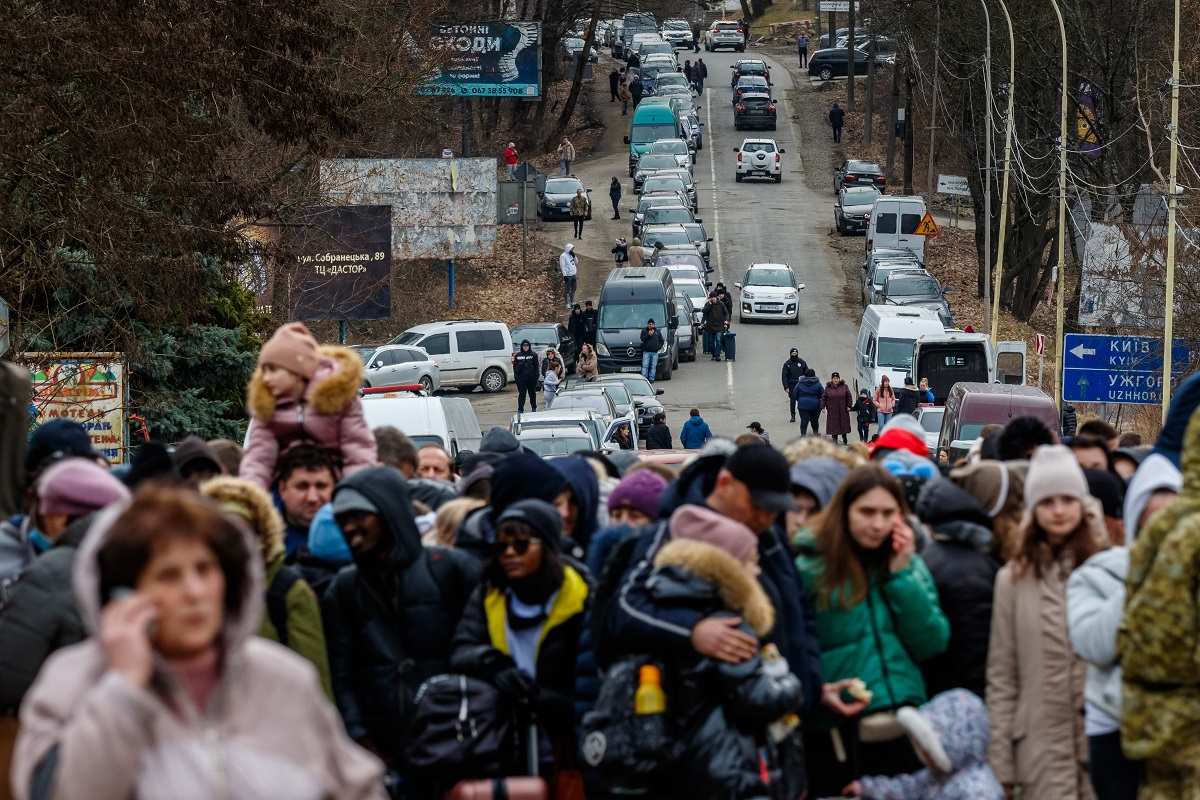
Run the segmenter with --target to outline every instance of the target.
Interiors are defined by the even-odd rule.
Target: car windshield
[[[691,240],[684,231],[644,231],[642,235],[643,245],[653,247],[660,242],[665,246],[676,245],[691,245]]]
[[[576,408],[592,409],[606,416],[611,412],[605,397],[598,395],[567,394],[556,396],[550,407],[556,410],[562,410]]]
[[[860,172],[868,174],[881,174],[880,168],[872,162],[854,161],[849,161],[846,166],[847,172]]]
[[[642,67],[641,74],[643,79],[649,78],[653,78],[657,80],[660,75],[665,75],[674,72],[674,64],[662,63],[664,64],[655,64],[645,65]]]
[[[937,411],[928,411],[921,414],[919,420],[924,430],[931,433],[936,433],[940,431],[944,410]]]
[[[912,364],[914,339],[899,339],[879,338],[878,343],[878,349],[876,361],[878,366],[892,367],[907,370],[911,368]]]
[[[644,327],[647,321],[652,318],[658,320],[665,318],[665,310],[662,303],[649,300],[641,301],[634,300],[630,302],[603,302],[600,307],[598,321],[599,327],[603,329],[640,329]]]
[[[364,364],[364,365],[370,363],[371,358],[377,348],[371,347],[365,348],[356,348]]]
[[[673,155],[662,153],[648,153],[641,156],[638,162],[638,168],[642,170],[667,169],[675,169],[678,165]]]
[[[660,179],[674,178],[678,179],[685,187],[689,187],[694,183],[691,175],[687,170],[677,169],[668,174],[664,174],[653,176]]]
[[[638,376],[621,376],[619,380],[630,396],[651,396],[655,395],[655,391],[644,377]],[[619,381],[604,381],[603,384],[615,383]]]
[[[590,438],[583,435],[575,436],[548,437],[543,435],[536,435],[544,431],[522,431],[522,434],[517,437],[522,445],[540,456],[563,456],[582,451],[592,450],[594,446]]]
[[[881,286],[891,274],[898,271],[901,272],[917,269],[914,265],[908,264],[904,264],[888,265],[885,264],[876,266],[875,273],[875,277],[873,282],[877,285]]]
[[[874,188],[854,188],[844,190],[843,205],[873,205],[876,198],[880,195]]]
[[[920,278],[888,281],[886,293],[889,297],[913,297],[917,296],[930,297],[936,297],[940,295],[940,287],[936,280],[931,278]]]
[[[685,281],[680,281],[675,283],[676,290],[688,296],[694,303],[698,300],[705,300],[709,291],[701,284],[697,282]]]
[[[414,344],[423,338],[425,334],[417,331],[407,331],[393,339],[391,343],[396,344],[409,345]]]
[[[775,152],[777,146],[772,142],[744,142],[742,146],[742,152],[750,153],[759,152]]]
[[[545,193],[550,194],[573,194],[579,189],[584,188],[578,180],[558,178],[560,179],[547,179],[545,186]]]
[[[557,346],[558,342],[557,337],[554,330],[546,328],[526,328],[518,327],[512,331],[511,337],[514,345],[514,349],[519,349],[521,340],[528,339],[534,346],[538,345]]]
[[[794,281],[789,271],[780,269],[756,269],[749,272],[747,286],[761,286],[794,288]]]
[[[681,207],[666,207],[664,208],[655,208],[647,210],[644,220],[644,224],[648,226],[658,224],[674,224],[691,223],[692,216],[689,210]]]
[[[685,223],[684,228],[692,242],[696,244],[700,244],[705,243],[707,238],[704,230],[699,223]]]
[[[677,155],[687,155],[689,151],[686,143],[681,140],[667,142],[657,141],[651,147],[650,153],[669,153]]]
[[[676,135],[677,131],[675,123],[671,122],[648,124],[636,124],[631,127],[630,138],[631,142],[643,143],[648,142],[653,142],[659,139]]]
[[[764,95],[750,95],[743,97],[743,104],[751,106],[768,105],[770,104],[770,99]]]
[[[687,86],[687,80],[685,76],[677,73],[665,73],[660,76],[659,83],[660,86],[675,85]]]
[[[647,213],[652,207],[663,207],[684,209],[681,198],[675,192],[667,195],[643,196],[639,202],[638,209],[638,213]]]
[[[643,186],[643,192],[648,193],[656,191],[663,191],[682,192],[687,190],[682,181],[677,178],[669,178],[651,177],[646,180]]]
[[[619,405],[628,405],[632,403],[632,399],[628,390],[622,382],[606,381],[599,383],[613,400],[614,404]]]
[[[735,22],[714,22],[711,30],[720,31],[735,31],[739,30],[739,24]]]
[[[702,258],[697,254],[692,254],[672,252],[667,252],[659,255],[656,259],[655,266],[666,266],[670,268],[676,265],[686,265],[686,268],[672,269],[670,270],[673,274],[677,272],[684,274],[692,272],[699,272],[700,265],[702,264]]]

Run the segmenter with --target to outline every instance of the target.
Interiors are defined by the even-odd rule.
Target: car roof
[[[757,75],[744,75],[739,77],[738,81],[738,85],[764,85],[768,83],[767,79],[763,76]]]
[[[407,328],[405,332],[417,332],[421,333],[444,328],[466,327],[472,325],[484,325],[501,327],[507,330],[507,327],[501,322],[492,320],[476,319],[458,319],[456,320],[441,320],[412,326]]]
[[[758,92],[747,92],[742,95],[742,100],[753,99],[759,99],[770,100],[770,96],[768,93]]]
[[[648,230],[654,232],[663,232],[686,233],[686,231],[681,224],[675,223],[662,223],[660,224],[653,224],[644,226],[643,231]]]
[[[748,270],[761,269],[784,269],[791,270],[791,266],[785,263],[765,262],[753,263],[748,266]]]
[[[662,144],[682,144],[686,146],[686,141],[681,138],[661,138],[652,143],[652,146]]]
[[[769,143],[777,146],[776,140],[768,138],[744,138],[742,143],[743,145],[751,143]]]
[[[514,332],[522,329],[545,328],[551,328],[556,329],[562,324],[557,322],[532,322],[530,323],[523,323],[516,326],[511,330]]]

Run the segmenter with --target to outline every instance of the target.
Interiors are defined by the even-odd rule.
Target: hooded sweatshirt
[[[598,526],[599,486],[596,474],[586,459],[580,456],[552,459],[549,463],[562,477],[575,498],[578,508],[578,512],[573,530],[567,534],[562,544],[562,551],[580,561],[584,559],[592,537]]]
[[[792,390],[792,397],[795,401],[797,410],[809,412],[819,412],[821,407],[821,399],[824,393],[824,386],[819,378],[815,376],[806,376],[799,379]]]
[[[684,424],[681,429],[681,442],[684,448],[696,450],[701,449],[705,443],[712,438],[712,432],[701,416],[691,416]]]
[[[178,669],[155,653],[154,678],[148,688],[139,688],[109,669],[98,637],[101,615],[97,553],[126,504],[102,511],[81,545],[72,580],[79,608],[92,638],[59,651],[45,665],[21,709],[21,731],[13,761],[12,781],[19,797],[33,796],[35,785],[52,780],[54,798],[174,797],[186,800],[224,796],[249,800],[279,798],[384,798],[381,763],[348,739],[336,711],[323,694],[315,668],[307,661],[279,645],[254,636],[260,622],[263,571],[258,557],[247,558],[241,613],[227,617],[221,635],[223,665],[205,714],[197,708]],[[258,548],[252,534],[240,524],[251,554]]]
[[[898,713],[898,718],[914,745],[937,770],[927,768],[908,775],[862,777],[862,800],[1002,800],[1006,795],[987,762],[986,757],[990,735],[986,710],[982,701],[967,690],[955,689],[938,695],[918,708],[903,708]]]

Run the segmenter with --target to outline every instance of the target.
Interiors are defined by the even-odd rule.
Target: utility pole
[[[847,111],[853,111],[855,106],[854,91],[856,68],[855,29],[856,19],[855,8],[856,4],[855,0],[850,0],[848,7],[848,29],[847,52]]]
[[[866,147],[872,144],[874,84],[874,78],[876,58],[876,42],[873,35],[868,46],[866,93],[865,101],[863,142]]]
[[[914,194],[913,180],[914,164],[915,125],[912,115],[912,90],[916,79],[911,73],[911,62],[906,69],[905,119],[905,153],[904,176],[904,195],[909,196]]]
[[[1068,75],[1068,55],[1065,25],[1058,0],[1050,0],[1055,12],[1060,33],[1062,68],[1060,92],[1060,114],[1058,204],[1055,280],[1057,284],[1055,390],[1054,399],[1056,406],[1061,408],[1063,392],[1064,368],[1065,288],[1065,270],[1066,254],[1065,250],[1066,216],[1067,153]]]
[[[999,307],[1005,261],[1005,248],[1007,233],[1010,177],[1014,119],[1015,69],[1015,39],[1011,16],[1005,0],[998,0],[1005,16],[1009,37],[1009,53],[1010,59],[1005,118],[1005,151],[1001,195],[1000,221],[993,287],[991,325],[991,339],[994,347],[998,339]]]
[[[936,20],[933,70],[932,77],[932,95],[929,130],[930,140],[928,154],[927,181],[927,199],[931,204],[935,191],[934,175],[936,132],[936,123],[939,87],[940,31],[940,3],[935,2]]]
[[[1170,158],[1169,165],[1167,238],[1166,251],[1166,277],[1165,318],[1163,352],[1162,419],[1165,423],[1170,404],[1173,354],[1173,310],[1175,267],[1176,211],[1179,187],[1177,182],[1180,70],[1180,19],[1181,15],[1180,0],[1174,0],[1174,39],[1173,50],[1170,140]]]
[[[990,14],[985,0],[981,0],[986,20],[985,79],[988,88],[984,95],[986,104],[985,125],[985,187],[984,210],[984,267],[983,294],[984,328],[991,329],[991,296],[992,246],[992,184],[993,162],[992,152],[993,118],[991,91],[993,87]]]
[[[900,94],[899,67],[898,58],[893,64],[891,105],[889,122],[890,126],[886,160],[886,174],[889,181],[894,180],[894,166],[896,146],[897,131],[899,123],[899,98]]]

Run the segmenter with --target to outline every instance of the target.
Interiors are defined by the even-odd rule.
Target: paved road
[[[801,324],[733,324],[737,337],[737,361],[716,364],[701,356],[697,363],[683,363],[670,382],[660,382],[670,425],[676,436],[691,407],[698,407],[717,435],[738,436],[753,419],[762,423],[777,444],[785,443],[799,430],[788,424],[787,402],[779,381],[780,368],[793,345],[824,380],[836,369],[847,377],[853,373],[853,351],[861,310],[845,301],[846,278],[838,253],[829,247],[832,194],[808,189],[798,128],[791,123],[799,84],[783,65],[769,59],[779,111],[779,129],[775,132],[738,132],[733,129],[728,68],[740,55],[702,52],[710,77],[700,102],[706,141],[695,166],[701,217],[713,241],[714,280],[733,286],[751,262],[781,261],[791,264],[806,288],[801,293]],[[610,241],[618,235],[629,236],[629,220],[609,221],[607,187],[612,174],[622,178],[628,208],[632,195],[625,150],[619,145],[628,121],[607,103],[607,71],[612,67],[602,62],[595,82],[607,125],[606,141],[618,143],[609,156],[582,160],[575,171],[593,191],[595,219],[578,248],[583,255],[607,258]],[[745,137],[774,137],[785,151],[783,183],[755,179],[735,183],[735,149]],[[506,423],[515,409],[515,393],[509,390],[494,396],[471,395],[482,427]],[[587,296],[598,289],[610,265],[599,260],[584,270],[579,296]],[[564,243],[570,235],[569,225],[563,227]],[[820,175],[816,186],[829,183]],[[809,96],[805,85],[798,96]],[[695,57],[681,52],[681,60]]]

